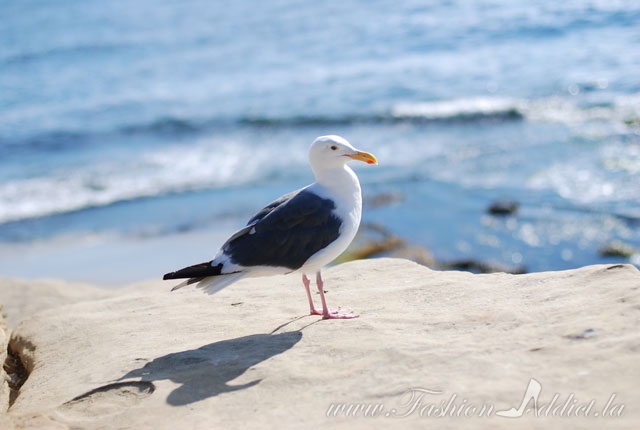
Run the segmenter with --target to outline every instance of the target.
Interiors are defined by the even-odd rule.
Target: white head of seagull
[[[172,289],[175,290],[194,283],[211,294],[245,277],[293,273],[301,273],[312,315],[322,315],[324,319],[353,318],[357,315],[329,310],[325,300],[321,269],[341,254],[352,241],[360,224],[362,200],[360,186],[357,176],[347,165],[348,161],[357,160],[376,165],[378,160],[372,154],[358,150],[339,135],[320,136],[312,143],[309,154],[309,160],[316,179],[315,183],[276,199],[253,216],[245,226],[230,237],[222,246],[213,260],[184,268],[164,275],[164,279],[188,279]],[[322,309],[315,308],[310,291],[310,280],[307,274],[315,273],[318,292],[322,303]]]
[[[309,156],[309,161],[317,182],[324,185],[328,182],[335,182],[335,175],[337,170],[344,170],[346,165],[350,161],[357,160],[365,162],[369,164],[377,164],[377,159],[372,154],[358,150],[351,145],[347,140],[340,136],[334,135],[317,137],[310,147]],[[347,171],[352,171],[348,167]]]

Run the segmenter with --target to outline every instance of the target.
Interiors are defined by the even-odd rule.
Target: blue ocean
[[[379,166],[354,165],[362,184],[365,202],[363,222],[379,224],[411,244],[429,249],[438,261],[474,260],[531,271],[558,270],[605,262],[640,263],[640,2],[603,0],[347,1],[182,1],[1,1],[0,5],[0,276],[57,277],[107,284],[156,277],[185,265],[211,259],[228,234],[241,226],[255,211],[282,194],[313,182],[306,155],[309,145],[318,135],[337,134],[378,157]],[[496,201],[517,202],[518,212],[505,216],[488,215],[487,208]],[[614,243],[631,251],[625,256],[607,256],[601,251]],[[370,204],[382,195],[388,204]]]

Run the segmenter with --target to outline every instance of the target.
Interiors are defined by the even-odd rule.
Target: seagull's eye
[[[335,145],[333,145],[329,148],[334,151],[338,149],[339,148]]]

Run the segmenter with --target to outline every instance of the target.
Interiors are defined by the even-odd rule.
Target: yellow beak
[[[347,155],[349,157],[355,160],[357,160],[365,162],[368,164],[378,164],[378,162],[376,158],[373,154],[361,151],[357,151],[355,154],[351,154]]]

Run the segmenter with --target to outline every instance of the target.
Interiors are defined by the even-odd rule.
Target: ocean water
[[[640,249],[640,2],[630,1],[545,0],[537,1],[356,1],[352,2],[250,1],[24,1],[0,2],[0,198],[0,275],[35,277],[59,276],[99,281],[95,265],[110,273],[127,273],[126,280],[157,276],[178,266],[211,258],[227,234],[242,225],[254,211],[286,192],[313,181],[306,159],[308,146],[317,135],[340,134],[360,148],[377,154],[380,166],[356,166],[367,203],[381,195],[393,197],[387,206],[365,205],[363,221],[379,223],[413,244],[429,248],[440,262],[470,259],[507,266],[524,266],[528,271],[556,270],[603,262],[640,262],[640,256],[603,258],[598,250],[616,241]],[[177,266],[142,265],[129,258],[105,261],[103,243],[116,255],[119,244],[144,248],[136,257]],[[486,207],[500,199],[517,201],[521,207],[514,216],[492,217]],[[161,238],[171,238],[171,246],[158,246]],[[72,243],[76,253],[63,254]],[[43,264],[46,259],[67,264]],[[82,264],[72,264],[82,254]]]

